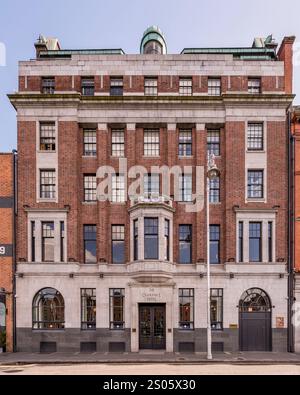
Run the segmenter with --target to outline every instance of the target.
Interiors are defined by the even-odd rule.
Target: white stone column
[[[161,214],[158,219],[159,223],[158,230],[158,245],[159,249],[158,254],[159,252],[158,257],[160,261],[164,261],[165,259],[165,253],[164,233],[164,223],[165,219]]]
[[[262,230],[261,239],[262,257],[262,262],[268,262],[268,221],[266,220],[265,219],[262,223]]]
[[[244,262],[249,262],[249,221],[245,221],[244,219],[243,224],[243,257]]]
[[[60,262],[60,222],[59,220],[55,220],[54,223],[54,262]]]
[[[138,219],[138,260],[144,260],[144,220],[143,216],[140,216]]]
[[[135,287],[130,286],[131,302],[130,307],[131,305],[131,352],[138,352],[139,350],[139,327],[138,308],[138,304],[136,300],[136,298],[135,291],[136,291]]]
[[[41,221],[39,220],[35,220],[35,257],[37,262],[41,262],[42,260],[42,230]]]

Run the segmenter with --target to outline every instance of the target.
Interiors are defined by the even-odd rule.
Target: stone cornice
[[[194,96],[175,96],[171,95],[149,96],[135,96],[137,95],[125,96],[83,96],[79,93],[56,93],[52,95],[25,93],[19,93],[9,94],[8,97],[12,104],[16,109],[20,106],[26,107],[39,105],[58,106],[73,106],[96,104],[147,104],[182,104],[199,105],[200,104],[227,106],[240,104],[253,106],[254,105],[265,105],[278,104],[286,107],[292,104],[295,95],[281,94],[269,94],[265,93],[260,95],[251,95],[246,93],[236,94],[238,93],[231,94],[227,93],[220,96],[210,96],[206,95]]]

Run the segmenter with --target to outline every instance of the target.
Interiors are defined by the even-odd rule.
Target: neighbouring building
[[[15,162],[16,157],[14,153],[0,153],[0,346],[10,352],[13,351],[14,337],[14,296],[14,237],[14,202],[15,190],[14,186]]]
[[[255,39],[252,46],[241,48],[186,48],[179,54],[167,54],[166,40],[158,28],[150,27],[143,35],[139,54],[127,55],[121,49],[63,50],[56,40],[41,36],[36,44],[36,59],[19,62],[19,91],[8,96],[17,112],[18,132],[17,305],[17,350],[22,351],[138,351],[144,349],[164,349],[168,351],[206,351],[207,284],[206,279],[206,244],[210,245],[211,284],[210,299],[213,351],[286,351],[288,344],[288,233],[288,140],[287,113],[292,103],[292,48],[295,37],[285,37],[279,49],[272,37]],[[208,153],[213,154],[220,174],[210,182],[210,238],[206,239],[206,201],[203,187]],[[168,195],[162,169],[153,170],[154,165],[183,173],[172,176]],[[139,172],[141,183],[139,193],[127,193],[127,186],[132,187]],[[105,180],[108,188],[101,190]]]
[[[300,106],[294,106],[291,115],[292,148],[291,153],[291,164],[292,174],[291,191],[293,211],[292,212],[292,236],[291,250],[294,269],[294,274],[293,278],[294,282],[294,305],[293,312],[294,314],[293,321],[295,352],[300,352],[300,241],[300,206],[299,202],[300,196]]]

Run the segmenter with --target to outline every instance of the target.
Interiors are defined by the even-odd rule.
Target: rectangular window
[[[84,201],[87,202],[95,202],[96,200],[97,181],[96,176],[95,174],[87,174],[89,175],[84,175]]]
[[[250,151],[259,151],[264,149],[263,128],[263,124],[261,123],[249,123],[248,125],[247,138],[247,149]]]
[[[81,78],[81,89],[82,95],[87,96],[94,96],[95,89],[94,78],[92,77],[87,77],[85,78]]]
[[[192,91],[192,78],[180,78],[179,81],[179,95],[184,95],[191,96],[193,92]]]
[[[220,156],[220,130],[208,130],[207,133],[207,150],[209,154],[212,154],[216,156]]]
[[[54,234],[54,222],[42,222],[42,262],[54,262],[54,253],[55,249]]]
[[[144,259],[158,259],[158,218],[144,218]]]
[[[159,133],[160,133],[158,129],[145,129],[144,132],[144,156],[150,156],[155,157],[159,156],[160,152],[160,137]]]
[[[221,95],[221,79],[219,78],[208,78],[208,95],[213,96],[217,96]]]
[[[53,77],[43,77],[42,80],[42,93],[45,94],[54,94],[55,92],[55,78]]]
[[[158,84],[157,83],[157,78],[147,78],[147,76],[144,80],[144,94],[148,96],[157,96],[158,91],[157,88]]]
[[[183,129],[179,131],[179,156],[192,156],[192,131],[190,130],[183,130]]]
[[[84,225],[84,253],[85,263],[96,263],[97,261],[97,226],[95,225]]]
[[[84,143],[83,155],[86,156],[96,156],[97,154],[97,139],[96,130],[92,129],[84,129],[83,132]]]
[[[179,289],[179,328],[181,329],[185,329],[190,330],[194,329],[194,289]]]
[[[112,132],[112,156],[115,157],[124,157],[125,153],[125,143],[124,130],[120,129],[113,129]]]
[[[90,289],[81,289],[81,329],[84,330],[95,330],[96,328],[96,289],[92,288]]]
[[[51,169],[47,170],[40,170],[40,198],[49,199],[55,199],[56,193],[56,175],[55,170]]]
[[[113,96],[122,96],[123,94],[123,78],[121,77],[111,77],[110,80],[110,95]]]
[[[148,197],[151,197],[152,194],[157,195],[159,195],[160,191],[160,187],[159,183],[160,181],[159,174],[144,174],[144,195]]]
[[[262,229],[262,223],[260,222],[250,222],[249,225],[249,261],[252,262],[261,262],[262,260],[262,247],[261,243]]]
[[[263,170],[248,170],[248,198],[263,198],[264,194],[263,181]]]
[[[179,225],[179,263],[186,264],[188,264],[192,263],[192,225]]]
[[[112,202],[125,202],[125,188],[124,175],[117,174],[113,174],[112,177]]]
[[[124,307],[125,289],[120,288],[122,289],[111,289],[109,290],[110,294],[110,329],[124,329],[125,325],[124,314]]]
[[[121,264],[125,263],[125,226],[123,225],[112,225],[112,262],[114,263]]]
[[[210,225],[210,263],[213,264],[219,264],[220,262],[220,225]]]
[[[35,221],[31,221],[31,262],[35,262],[35,242],[36,238],[35,231]]]
[[[244,261],[243,257],[244,239],[243,233],[244,231],[244,226],[243,222],[239,222],[239,254],[239,262],[243,262]]]
[[[166,261],[169,261],[170,259],[170,223],[169,219],[165,219],[164,224],[164,245],[165,255],[164,257]]]
[[[64,248],[65,232],[64,223],[62,220],[60,223],[60,261],[63,262],[65,261],[64,256]]]
[[[136,219],[133,221],[133,225],[134,247],[134,259],[135,261],[138,260],[138,219]]]
[[[185,202],[191,202],[192,200],[192,175],[190,174],[186,174],[184,175],[179,175],[179,197],[180,201]]]
[[[272,222],[268,222],[268,260],[269,262],[273,262],[273,224]]]
[[[261,92],[261,79],[259,78],[248,78],[248,92],[252,94],[260,94]]]
[[[55,134],[55,124],[54,122],[50,122],[48,123],[40,123],[40,150],[45,151],[55,151],[56,147]]]
[[[220,201],[220,179],[221,178],[218,177],[210,179],[210,192],[209,199],[210,203],[219,203]]]
[[[211,329],[214,330],[223,330],[223,289],[219,289],[218,288],[214,289],[210,289],[210,296],[211,316]]]

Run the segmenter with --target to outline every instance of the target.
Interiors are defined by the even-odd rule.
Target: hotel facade
[[[207,328],[207,242],[210,249],[211,288],[209,293],[213,351],[286,351],[288,347],[288,165],[288,129],[287,114],[292,102],[292,48],[295,37],[285,37],[279,49],[272,38],[254,40],[253,45],[245,48],[186,48],[180,54],[168,55],[165,37],[157,27],[150,27],[142,36],[139,55],[127,55],[121,49],[63,50],[56,39],[39,38],[36,44],[36,59],[19,63],[19,90],[8,96],[17,113],[18,133],[18,191],[16,302],[17,351],[115,351],[138,352],[145,349],[161,349],[170,352],[205,352]],[[220,174],[210,182],[209,203],[210,213],[209,241],[206,230],[206,204],[205,185],[208,152],[213,157]],[[171,168],[171,177],[165,177]]]

